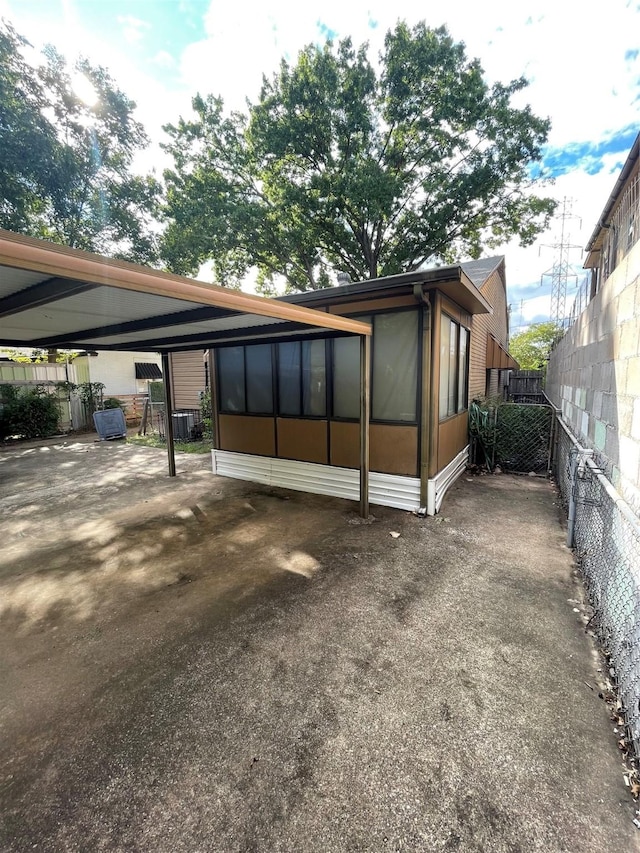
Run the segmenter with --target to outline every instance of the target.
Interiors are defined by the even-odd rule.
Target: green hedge
[[[46,437],[57,433],[60,414],[57,399],[40,387],[28,388],[19,388],[9,385],[0,386],[0,399],[2,406],[0,413],[0,439],[16,437],[25,438]]]

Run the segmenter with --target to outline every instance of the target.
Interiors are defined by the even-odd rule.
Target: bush
[[[122,401],[116,398],[111,397],[104,399],[103,404],[103,409],[115,409],[120,408],[124,409],[125,405]]]
[[[0,439],[11,437],[31,438],[46,437],[57,433],[60,414],[56,398],[39,387],[19,389],[13,386],[2,386],[2,409],[0,413]]]

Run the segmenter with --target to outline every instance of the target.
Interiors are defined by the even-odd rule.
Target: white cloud
[[[138,45],[143,39],[147,30],[151,29],[150,23],[130,15],[124,16],[117,16],[117,22],[121,25],[124,38],[130,45]]]

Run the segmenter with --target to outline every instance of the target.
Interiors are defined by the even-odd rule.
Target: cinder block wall
[[[611,481],[640,516],[640,242],[637,242],[553,351],[548,367],[546,392],[583,444],[594,449],[596,458]]]

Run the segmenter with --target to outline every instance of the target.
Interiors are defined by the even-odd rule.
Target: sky
[[[566,202],[565,241],[578,247],[569,254],[577,275],[567,283],[567,311],[583,275],[584,248],[597,222],[640,127],[640,0],[612,0],[597,9],[577,0],[538,0],[532,5],[513,0],[448,0],[447,4],[418,3],[407,0],[326,0],[318,4],[282,0],[222,2],[218,0],[0,0],[0,14],[38,49],[50,42],[71,61],[80,54],[108,68],[122,90],[137,103],[137,115],[153,141],[140,166],[145,170],[155,167],[160,174],[167,163],[158,146],[163,137],[162,125],[189,114],[191,99],[195,93],[221,95],[227,108],[244,109],[246,100],[257,100],[263,74],[274,73],[282,56],[293,62],[304,45],[350,36],[357,45],[368,41],[372,59],[377,56],[386,33],[400,18],[412,25],[423,19],[429,26],[447,25],[454,40],[465,42],[468,56],[479,58],[489,82],[505,82],[523,75],[530,81],[516,105],[530,104],[534,112],[552,121],[543,167],[555,182],[541,192]],[[512,333],[549,317],[551,271],[562,226],[559,220],[527,250],[511,243],[486,253],[505,254]]]

